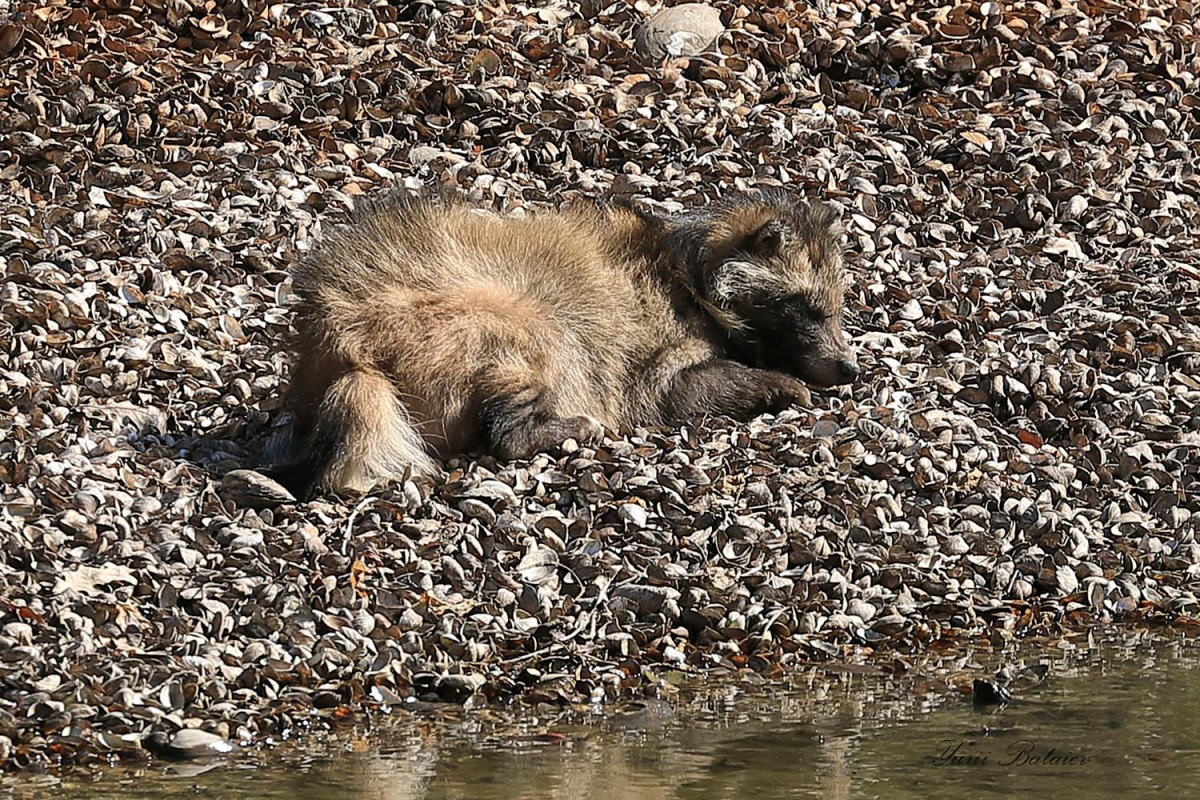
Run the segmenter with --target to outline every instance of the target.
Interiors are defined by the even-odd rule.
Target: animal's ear
[[[774,256],[787,245],[790,232],[786,223],[780,220],[771,220],[766,222],[748,236],[743,247],[746,251],[763,256]]]

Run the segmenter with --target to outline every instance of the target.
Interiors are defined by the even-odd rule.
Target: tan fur
[[[671,221],[648,217],[627,208],[583,206],[516,219],[481,213],[465,205],[391,196],[367,205],[349,224],[332,231],[294,271],[298,297],[296,360],[286,405],[294,417],[296,459],[282,472],[303,494],[320,487],[361,491],[404,472],[433,473],[437,459],[486,448],[503,457],[521,457],[570,437],[591,439],[627,424],[665,424],[701,409],[741,415],[804,395],[795,378],[743,366],[729,357],[741,345],[728,339],[747,325],[737,299],[752,287],[819,293],[807,241],[788,242],[788,259],[759,257],[738,249],[765,224],[785,212],[744,199],[716,212]],[[841,299],[840,260],[828,268],[836,273],[837,311]]]

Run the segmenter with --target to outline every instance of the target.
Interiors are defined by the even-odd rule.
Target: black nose
[[[837,370],[842,383],[850,383],[857,379],[860,374],[860,368],[857,362],[853,360],[843,360],[838,362]]]

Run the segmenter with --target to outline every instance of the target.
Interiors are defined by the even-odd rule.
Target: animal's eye
[[[786,299],[786,306],[790,314],[797,323],[817,323],[826,321],[829,315],[825,311],[802,295],[794,295]]]

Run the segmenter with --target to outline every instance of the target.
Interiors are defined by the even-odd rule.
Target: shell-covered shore
[[[1200,41],[1192,2],[715,2],[701,35],[657,35],[655,60],[638,29],[662,4],[639,2],[91,0],[55,5],[0,3],[0,770],[142,758],[146,749],[256,740],[407,702],[588,704],[643,694],[667,670],[751,670],[769,678],[812,660],[874,660],[895,666],[920,651],[1116,623],[1197,628],[1200,512]],[[448,186],[504,213],[590,196],[628,196],[669,212],[726,192],[783,185],[839,205],[853,278],[845,324],[861,354],[858,385],[814,394],[812,406],[740,424],[714,417],[674,430],[628,430],[602,444],[513,463],[463,458],[437,482],[405,482],[365,497],[298,504],[256,494],[247,476],[272,430],[287,369],[288,263],[358,198],[393,184]]]

